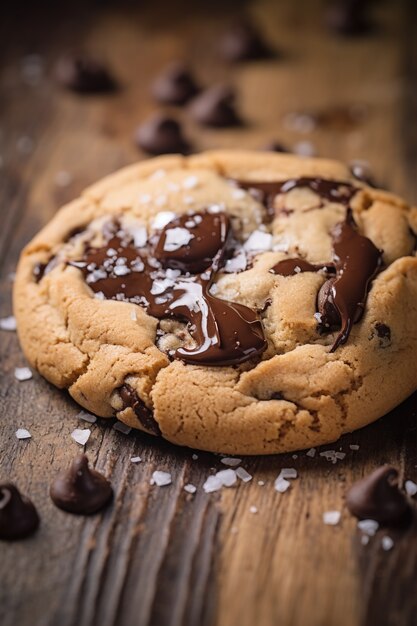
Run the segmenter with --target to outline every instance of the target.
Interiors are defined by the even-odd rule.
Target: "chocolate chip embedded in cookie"
[[[417,346],[417,259],[415,255],[416,214],[397,196],[373,188],[354,177],[348,168],[338,162],[265,152],[221,151],[187,157],[167,156],[133,165],[87,189],[79,200],[63,208],[23,252],[15,281],[15,313],[21,342],[31,365],[57,386],[67,389],[76,401],[91,412],[165,438],[177,444],[232,454],[275,453],[328,443],[384,415],[417,388],[417,374],[413,365]]]

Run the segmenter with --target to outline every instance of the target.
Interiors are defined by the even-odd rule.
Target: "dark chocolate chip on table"
[[[239,125],[242,123],[239,115],[236,109],[235,101],[236,97],[233,89],[226,85],[215,85],[205,90],[191,101],[189,109],[190,114],[194,120],[203,125],[215,127],[227,127]]]
[[[108,93],[116,90],[117,84],[108,67],[101,61],[90,57],[82,56],[74,56],[68,55],[62,57],[57,61],[55,69],[55,76],[57,81],[64,87],[73,91],[86,94],[103,93]]]
[[[92,514],[98,511],[108,504],[112,496],[113,492],[110,482],[100,473],[89,467],[88,459],[86,455],[82,454],[74,459],[69,468],[55,478],[50,488],[50,495],[52,500],[57,507],[68,512],[77,514],[86,515]]]
[[[284,145],[280,143],[273,140],[264,145],[261,149],[265,151],[283,153],[288,153],[289,151]]]
[[[34,533],[37,529],[40,523],[39,516],[35,507],[29,499],[20,493],[16,486],[11,483],[0,483],[0,540],[16,540],[24,538]]]
[[[411,508],[406,496],[399,488],[398,483],[398,472],[395,468],[388,465],[383,465],[367,476],[353,485],[348,492],[346,498],[346,503],[349,510],[353,515],[360,519],[372,519],[383,525],[394,525],[401,524],[410,516]]]
[[[174,119],[161,114],[156,114],[139,126],[135,132],[134,138],[137,145],[150,154],[157,155],[168,153],[174,153],[187,154],[190,150],[190,146],[185,138],[180,123]]]
[[[224,59],[234,62],[267,58],[273,56],[271,49],[266,43],[254,25],[248,20],[242,19],[230,25],[227,31],[225,31],[220,41],[219,50]]]
[[[187,102],[199,92],[199,88],[191,73],[185,64],[181,62],[172,62],[155,81],[152,87],[152,94],[158,102],[176,105],[181,105]]]
[[[336,33],[346,36],[355,36],[368,33],[371,29],[371,24],[368,18],[366,3],[364,0],[333,0],[327,9],[325,15],[325,22],[328,29]]]

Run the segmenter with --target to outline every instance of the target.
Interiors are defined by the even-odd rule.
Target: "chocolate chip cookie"
[[[133,165],[88,188],[79,199],[64,207],[22,252],[15,285],[14,302],[20,340],[30,364],[57,387],[65,388],[80,405],[101,417],[114,417],[128,425],[181,445],[230,454],[268,454],[325,444],[384,415],[417,389],[417,263],[416,252],[417,210],[392,194],[366,185],[339,162],[280,154],[237,151],[216,151],[188,157],[166,156]]]

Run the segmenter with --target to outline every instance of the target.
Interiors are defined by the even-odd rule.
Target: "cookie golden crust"
[[[20,341],[30,364],[54,385],[66,389],[81,406],[102,417],[116,417],[129,426],[162,436],[173,443],[228,454],[266,454],[290,451],[328,443],[379,418],[400,403],[417,388],[417,259],[415,253],[417,212],[398,197],[362,184],[339,162],[278,154],[237,151],[215,151],[189,157],[167,156],[132,165],[88,188],[81,197],[63,208],[21,253],[14,290],[14,304]]]

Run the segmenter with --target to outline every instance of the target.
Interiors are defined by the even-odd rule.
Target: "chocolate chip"
[[[325,15],[325,23],[330,30],[336,33],[346,36],[352,36],[366,34],[371,30],[371,25],[366,14],[366,3],[362,0],[334,0],[328,9]]]
[[[360,519],[372,519],[384,525],[395,525],[404,521],[410,513],[410,506],[405,495],[398,487],[398,471],[393,467],[387,465],[383,465],[367,476],[354,484],[348,492],[346,498],[346,503],[349,510],[352,514]]]
[[[289,151],[284,145],[280,143],[273,140],[264,145],[262,149],[262,150],[266,151],[282,153],[288,153]]]
[[[375,325],[375,329],[379,338],[383,339],[387,339],[390,340],[391,338],[391,332],[390,328],[386,324],[377,322]]]
[[[52,256],[47,263],[37,263],[33,268],[32,273],[34,278],[36,282],[38,282],[53,269],[57,266],[59,262],[58,257]]]
[[[333,300],[332,289],[334,283],[336,279],[334,278],[330,278],[323,284],[318,293],[317,300],[317,309],[321,316],[320,327],[323,330],[328,330],[340,327],[341,319]]]
[[[280,400],[284,399],[284,396],[279,392],[273,392],[270,398],[272,400]]]
[[[100,473],[89,467],[87,455],[82,454],[75,458],[68,469],[56,477],[50,488],[50,495],[52,500],[57,507],[65,511],[77,514],[86,515],[92,514],[103,508],[110,501],[113,492],[110,482]]]
[[[189,108],[191,116],[199,123],[206,126],[221,127],[235,126],[242,123],[235,107],[235,91],[226,85],[216,85],[209,88],[193,99]]]
[[[72,56],[68,55],[58,59],[55,69],[55,75],[58,82],[64,87],[75,92],[87,94],[113,92],[117,86],[115,81],[108,68],[100,60],[82,56]]]
[[[17,540],[28,536],[35,532],[39,525],[40,521],[36,508],[28,498],[22,495],[14,484],[10,483],[0,483],[0,539],[5,540]]]
[[[152,91],[153,95],[158,102],[176,105],[181,105],[187,102],[198,93],[199,89],[192,75],[185,64],[178,62],[174,62],[168,66],[162,74],[157,78],[152,87]]]
[[[262,38],[260,34],[250,21],[242,19],[231,25],[228,30],[224,33],[219,46],[220,52],[225,60],[233,62],[262,59],[273,56],[271,50]]]
[[[129,385],[125,383],[118,390],[125,407],[131,407],[145,429],[156,435],[160,435],[161,433],[157,423],[153,416],[153,412],[149,409],[139,397],[136,391]]]
[[[139,126],[135,133],[135,140],[138,146],[147,152],[156,155],[167,153],[178,153],[185,154],[189,152],[190,147],[183,135],[181,126],[176,120],[160,114],[156,114]]]

